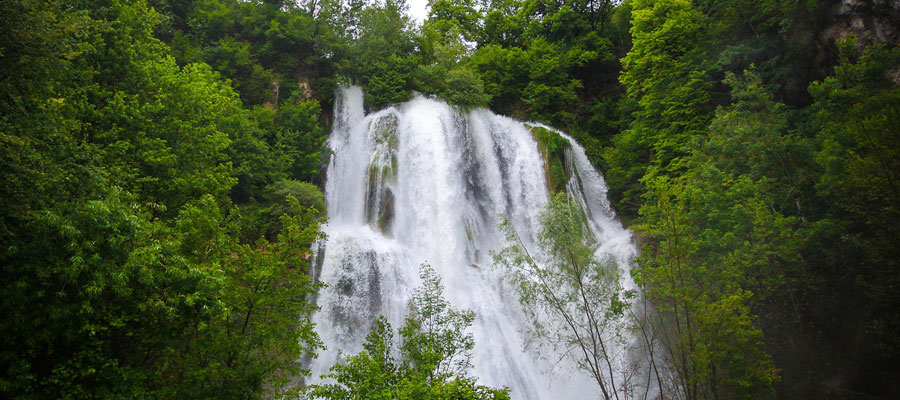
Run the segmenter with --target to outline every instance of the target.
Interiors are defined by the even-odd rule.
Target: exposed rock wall
[[[874,43],[900,44],[900,0],[840,0],[835,2],[835,23],[825,31],[825,38],[838,40],[853,34],[858,38],[860,47]]]

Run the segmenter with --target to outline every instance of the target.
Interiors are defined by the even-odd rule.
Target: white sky
[[[424,20],[427,15],[426,9],[428,0],[406,0],[409,7],[409,11],[408,12],[416,23],[420,25]]]

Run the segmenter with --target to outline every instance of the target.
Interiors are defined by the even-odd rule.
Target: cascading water
[[[402,325],[413,290],[419,285],[419,265],[428,261],[441,277],[447,298],[455,308],[473,310],[477,316],[472,329],[475,341],[472,373],[483,384],[497,387],[508,386],[514,399],[593,399],[601,397],[596,384],[570,360],[524,348],[523,330],[528,326],[515,291],[504,282],[501,270],[491,267],[491,253],[505,246],[498,226],[502,214],[507,216],[527,247],[534,243],[540,215],[549,198],[542,157],[529,125],[479,109],[462,115],[444,103],[419,96],[406,103],[367,115],[363,111],[363,94],[358,86],[339,90],[335,107],[335,125],[329,144],[334,154],[329,165],[326,192],[329,221],[316,275],[329,286],[318,295],[319,312],[315,317],[318,331],[327,348],[312,362],[313,382],[333,364],[361,351],[369,327],[378,315],[386,316],[395,329]],[[618,223],[606,199],[606,185],[574,139],[559,133],[573,144],[567,152],[568,192],[583,208],[598,246],[598,256],[614,258],[625,269],[636,252],[629,232]]]

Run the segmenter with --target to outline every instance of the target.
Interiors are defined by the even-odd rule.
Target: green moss
[[[531,130],[545,163],[545,173],[548,189],[552,196],[562,193],[566,193],[566,186],[571,173],[575,179],[581,179],[575,172],[566,170],[566,163],[565,152],[571,149],[571,143],[557,133],[541,127],[533,126]],[[589,244],[596,244],[590,232],[587,211],[582,208],[580,204],[572,200],[573,204],[572,209],[578,212],[573,216],[583,230],[583,237]]]
[[[374,137],[376,144],[380,146],[384,146],[392,152],[396,152],[399,145],[399,141],[397,133],[397,129],[398,119],[396,114],[391,113],[379,119],[376,123],[376,133]]]
[[[565,165],[565,151],[571,148],[570,142],[555,132],[538,126],[534,126],[530,129],[538,145],[538,148],[545,162],[545,173],[548,189],[551,193],[559,193],[565,191],[567,176]]]
[[[369,166],[368,170],[369,178],[367,190],[366,208],[368,221],[376,226],[383,232],[387,233],[393,218],[394,212],[394,200],[392,191],[390,189],[378,186],[375,182],[383,182],[396,179],[396,161],[393,157],[391,165],[378,166],[373,164]],[[379,190],[382,190],[380,201],[376,210],[372,204],[376,201]]]
[[[396,114],[390,113],[378,119],[375,123],[374,148],[375,158],[368,167],[368,183],[366,203],[366,210],[368,222],[383,232],[387,233],[391,225],[394,214],[394,199],[392,191],[387,187],[388,183],[396,181],[397,167],[397,153],[399,145],[399,139],[397,133],[397,127],[398,119]]]

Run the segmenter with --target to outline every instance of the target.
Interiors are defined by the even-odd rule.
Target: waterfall
[[[472,329],[475,341],[472,375],[485,385],[510,387],[513,399],[600,399],[599,387],[570,360],[534,347],[525,348],[524,329],[528,326],[515,291],[503,279],[503,271],[492,267],[491,253],[505,246],[498,225],[502,215],[507,216],[526,246],[534,244],[540,216],[549,199],[543,159],[530,128],[535,126],[478,109],[463,114],[442,102],[418,95],[408,102],[366,115],[363,109],[363,92],[357,87],[339,89],[335,105],[334,128],[328,144],[334,153],[328,166],[326,192],[329,220],[316,274],[328,286],[317,298],[321,309],[314,317],[319,334],[327,347],[311,365],[313,383],[335,363],[361,351],[368,330],[377,315],[385,315],[396,331],[402,324],[414,289],[419,285],[419,265],[428,261],[440,276],[445,287],[445,296],[455,308],[472,310],[477,315]],[[570,137],[556,131],[572,145],[566,152],[567,191],[584,209],[597,246],[598,256],[617,259],[627,289],[633,286],[626,270],[636,251],[630,235],[616,219],[607,200],[605,182],[586,157],[583,148]]]

